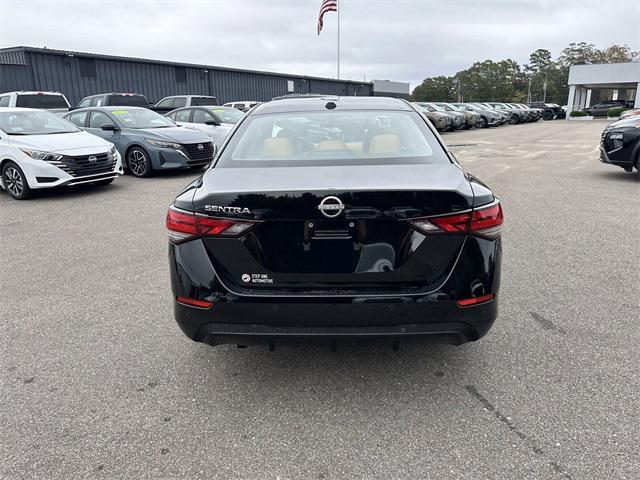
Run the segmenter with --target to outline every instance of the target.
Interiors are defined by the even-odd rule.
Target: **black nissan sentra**
[[[464,171],[425,117],[404,100],[369,97],[320,97],[283,99],[261,104],[249,112],[230,134],[211,167],[176,197],[165,218],[170,242],[169,255],[175,319],[189,338],[213,345],[264,342],[271,348],[291,338],[323,338],[332,344],[342,338],[386,337],[395,346],[402,337],[442,337],[454,344],[477,340],[487,333],[496,318],[500,278],[502,207],[488,187]]]

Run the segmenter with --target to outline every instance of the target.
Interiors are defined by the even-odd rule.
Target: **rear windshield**
[[[248,117],[230,140],[223,152],[217,166],[221,167],[314,166],[336,165],[451,163],[436,138],[420,115],[414,112],[394,111],[314,111],[259,115]]]
[[[109,98],[109,106],[128,106],[149,107],[149,103],[145,97],[141,95],[111,95]]]
[[[16,102],[16,106],[19,107],[43,109],[68,109],[69,107],[62,95],[38,94],[21,94],[17,96]]]
[[[218,102],[216,97],[192,97],[191,100],[191,105],[194,106],[206,106],[210,105],[214,106],[218,105]]]

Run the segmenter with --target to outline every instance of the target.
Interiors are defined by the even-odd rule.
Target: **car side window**
[[[192,120],[190,120],[191,114],[191,110],[189,109],[185,109],[187,110],[181,110],[177,112],[175,112],[175,121],[178,122],[184,122],[188,123]]]
[[[0,107],[8,107],[9,105],[9,96],[4,96],[0,97]]]
[[[91,100],[92,99],[84,99],[78,104],[78,108],[81,108],[90,106]]]
[[[186,97],[175,97],[173,101],[173,107],[176,108],[180,108],[186,106]]]
[[[92,106],[102,106],[104,103],[104,98],[102,97],[96,97],[92,103]]]
[[[176,113],[174,112],[170,113],[165,115],[165,116],[173,121],[176,121]]]
[[[157,106],[161,108],[171,108],[173,104],[173,100],[175,100],[171,97],[170,97],[162,100]]]
[[[92,111],[89,121],[89,128],[100,128],[106,124],[111,124],[115,123],[109,118],[109,116],[102,112],[96,111]]]
[[[81,111],[83,112],[78,112],[74,113],[67,117],[68,120],[78,126],[82,128],[86,126],[86,120],[88,115],[88,111]]]
[[[211,121],[216,120],[209,113],[201,109],[196,109],[195,111],[194,109],[192,123],[204,124],[208,121]]]

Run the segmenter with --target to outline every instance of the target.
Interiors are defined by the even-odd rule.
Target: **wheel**
[[[479,128],[487,128],[488,126],[488,122],[487,118],[483,117],[482,118],[477,124]]]
[[[509,120],[509,124],[514,125],[519,123],[519,120],[517,116],[513,115],[512,115]]]
[[[134,147],[127,152],[126,163],[129,170],[133,175],[139,178],[148,177],[152,175],[153,169],[148,155],[146,151],[139,147]]]
[[[546,121],[551,120],[553,119],[554,115],[550,112],[545,111],[542,118]]]
[[[94,181],[94,185],[99,186],[105,186],[111,184],[114,180],[114,178],[110,178],[110,179],[103,180],[95,182]]]
[[[24,174],[18,165],[12,162],[7,162],[2,169],[2,177],[4,185],[6,189],[12,197],[18,200],[24,200],[30,198],[32,195],[32,191],[27,182]]]

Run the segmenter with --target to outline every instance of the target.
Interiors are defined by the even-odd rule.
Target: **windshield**
[[[210,109],[211,112],[218,121],[222,123],[234,124],[238,122],[244,115],[244,113],[238,109],[225,107],[219,107]]]
[[[216,97],[192,97],[191,100],[191,106],[199,106],[218,105],[218,102]]]
[[[121,110],[114,110],[110,113],[116,118],[118,123],[123,127],[137,129],[161,128],[172,127],[176,125],[164,116],[150,110],[145,109],[127,110],[123,109]]]
[[[70,133],[81,131],[73,124],[55,115],[45,111],[14,111],[12,112],[0,112],[0,129],[10,135],[40,135]]]
[[[38,94],[18,94],[16,101],[16,107],[34,108],[43,109],[64,109],[68,110],[69,106],[62,95]]]
[[[444,104],[435,104],[436,107],[441,109],[441,111],[454,111],[454,110],[451,106]]]
[[[436,110],[433,106],[423,103],[416,103],[415,105],[419,107],[421,109],[430,112],[435,112]]]
[[[442,107],[436,104],[428,104],[436,111],[441,112],[445,112],[445,109]]]
[[[438,163],[450,163],[441,146],[420,115],[414,112],[388,111],[361,111],[319,112],[313,111],[252,116],[244,122],[224,150],[219,163],[220,167],[309,166],[377,164]]]

